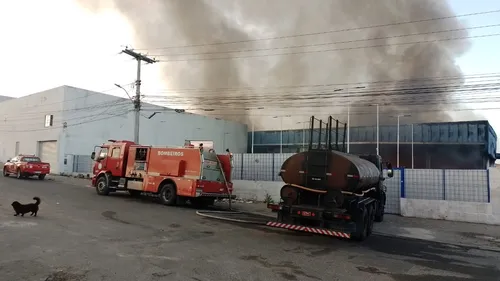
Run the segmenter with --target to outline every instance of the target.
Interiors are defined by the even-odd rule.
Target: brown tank
[[[361,158],[355,155],[334,151],[312,151],[302,152],[289,157],[282,165],[280,175],[285,183],[298,185],[313,189],[326,191],[330,189],[353,192],[357,192],[368,189],[378,184],[382,178],[381,172],[376,165],[369,161]]]

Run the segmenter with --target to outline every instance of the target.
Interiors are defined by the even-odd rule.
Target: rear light
[[[338,219],[349,220],[351,220],[351,216],[346,214],[336,214],[334,217]]]
[[[28,165],[28,168],[31,169],[33,168],[33,165]]]

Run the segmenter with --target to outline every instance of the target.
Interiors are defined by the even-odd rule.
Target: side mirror
[[[95,157],[96,153],[94,152],[93,151],[90,157],[92,160],[95,160]]]
[[[390,179],[391,178],[394,176],[394,173],[392,165],[389,163],[387,163],[387,175]]]

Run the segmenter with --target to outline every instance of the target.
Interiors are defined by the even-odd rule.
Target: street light
[[[306,128],[306,124],[311,122],[309,121],[304,121],[302,122],[297,122],[297,124],[304,124],[302,129],[303,129],[302,147],[302,148],[305,152],[305,142]]]
[[[376,106],[376,151],[377,155],[380,155],[379,148],[379,104],[373,104],[370,106]]]
[[[399,150],[400,152],[399,148],[400,132],[400,127],[399,129],[400,123],[400,117],[411,117],[411,115],[409,114],[401,114],[392,117],[397,117],[397,167],[399,168]]]
[[[252,121],[252,134],[251,139],[252,143],[251,148],[251,153],[254,154],[254,124]]]
[[[346,140],[347,144],[347,153],[351,152],[350,151],[350,102],[351,104],[350,97],[350,87],[348,87],[346,88],[347,92],[347,97],[348,101],[347,106],[347,136]],[[362,89],[367,88],[364,86],[358,86],[354,87],[351,88],[355,89]],[[334,92],[345,90],[340,88],[341,89],[335,89]]]
[[[411,143],[412,159],[412,169],[414,169],[414,125],[412,122],[411,127],[411,132],[412,136],[411,139]]]
[[[286,115],[282,116],[276,116],[272,117],[275,118],[275,119],[279,117],[281,117],[280,120],[280,154],[284,153],[283,152],[283,117],[291,117],[291,115]]]
[[[119,88],[123,90],[129,98],[132,102],[133,101],[132,97],[130,95],[127,90],[120,85],[116,83],[114,85]]]

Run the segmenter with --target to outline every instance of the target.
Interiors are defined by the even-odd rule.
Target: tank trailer
[[[311,116],[308,151],[297,153],[287,159],[281,166],[280,176],[285,183],[280,192],[280,202],[276,204],[268,204],[268,208],[277,213],[277,220],[273,222],[266,222],[268,226],[315,233],[332,236],[362,240],[366,239],[373,231],[374,223],[383,221],[386,201],[386,187],[384,183],[384,168],[387,168],[387,177],[393,177],[392,164],[384,163],[379,155],[357,155],[346,153],[345,140],[345,123],[342,144],[339,146],[339,121],[336,120],[335,141],[333,145],[332,127],[334,119],[330,116],[324,130],[322,127],[324,122]],[[319,121],[319,130],[314,128],[315,121]]]

